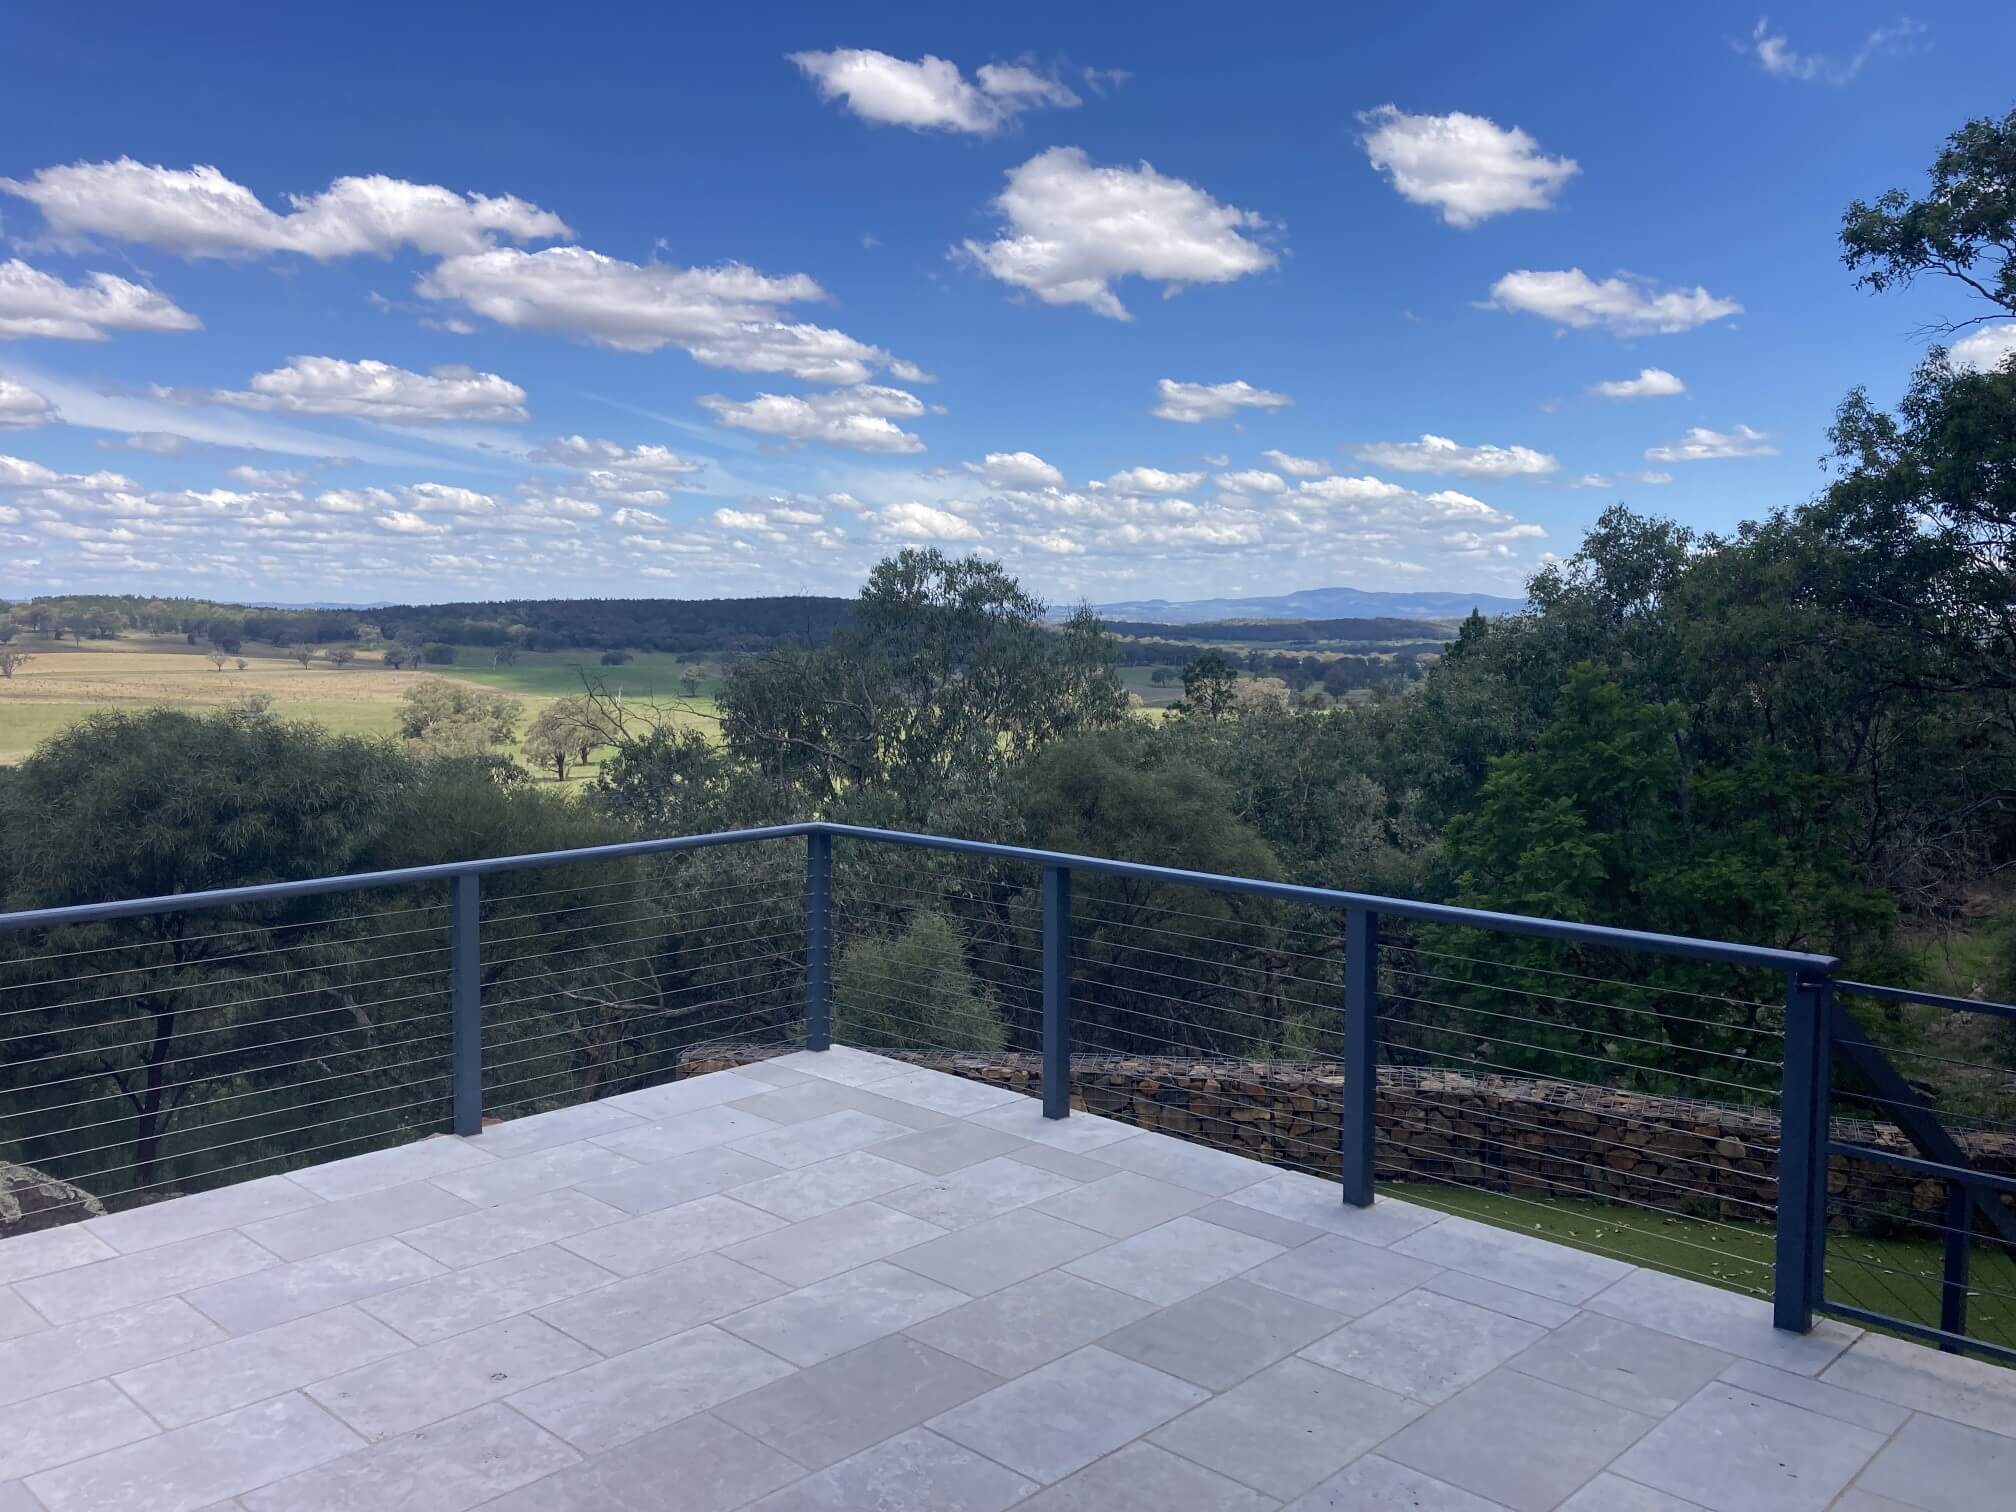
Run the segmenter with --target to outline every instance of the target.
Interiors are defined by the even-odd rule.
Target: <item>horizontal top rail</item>
[[[2016,1005],[1845,980],[1835,983],[1838,992],[1898,1003],[1917,1004],[2016,1020]]]

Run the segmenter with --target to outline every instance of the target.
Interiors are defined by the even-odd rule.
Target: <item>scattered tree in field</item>
[[[328,662],[340,669],[348,666],[356,660],[357,652],[353,647],[339,645],[330,649],[326,654]]]
[[[207,659],[211,661],[215,670],[221,673],[224,668],[233,658],[231,654],[221,647],[216,647],[207,653]]]
[[[457,660],[457,649],[454,645],[444,642],[427,642],[421,647],[420,660],[433,665],[454,665]]]
[[[633,659],[632,654],[626,650],[618,649],[612,649],[603,652],[599,659],[601,666],[621,666],[630,663]]]
[[[425,754],[436,756],[479,756],[510,741],[524,712],[522,702],[467,683],[441,678],[428,678],[405,690],[399,706],[400,732],[404,738],[417,744]]]
[[[571,706],[586,700],[562,699],[545,707],[528,727],[521,746],[521,753],[527,761],[538,767],[551,770],[556,780],[565,781],[570,764],[586,761],[580,709]]]
[[[690,699],[698,696],[702,683],[700,676],[693,669],[689,668],[682,671],[679,681],[683,695]]]
[[[511,666],[517,663],[520,653],[520,647],[514,642],[505,642],[492,649],[493,666]]]
[[[28,653],[14,649],[4,644],[0,644],[0,677],[11,679],[17,670],[32,660],[32,656]]]
[[[1221,717],[1236,707],[1238,672],[1232,661],[1220,649],[1208,649],[1182,669],[1181,676],[1185,692],[1178,706],[1183,712],[1210,719]]]
[[[312,666],[317,654],[315,647],[305,644],[298,644],[288,649],[289,657],[297,661],[304,669]]]
[[[382,654],[384,663],[389,668],[396,670],[409,667],[418,668],[422,663],[423,657],[421,648],[409,642],[397,642],[386,645]]]
[[[384,640],[383,632],[377,625],[366,622],[358,624],[355,630],[356,638],[360,646],[368,649],[377,648]]]
[[[8,621],[0,620],[0,645],[4,645],[14,640],[18,632],[18,626]]]
[[[234,658],[236,669],[242,672],[248,669],[250,664],[248,659],[241,657]]]

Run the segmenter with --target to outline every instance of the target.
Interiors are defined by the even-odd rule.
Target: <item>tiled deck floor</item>
[[[166,1508],[711,1512],[715,1509],[1161,1512],[1331,1508],[1633,1512],[1912,1508],[1972,1512],[2016,1506],[2016,1375],[1829,1324],[1803,1339],[1773,1332],[1763,1304],[1385,1199],[1366,1212],[1342,1208],[1335,1187],[1085,1115],[1046,1124],[1026,1098],[839,1048],[499,1125],[473,1140],[439,1138],[0,1243],[0,1511]]]

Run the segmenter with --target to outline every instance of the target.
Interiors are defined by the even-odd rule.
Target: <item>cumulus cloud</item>
[[[82,284],[71,284],[15,258],[0,263],[0,339],[27,338],[97,341],[116,330],[165,332],[199,330],[201,321],[165,297],[134,282],[103,272],[87,273]]]
[[[969,82],[955,63],[929,54],[914,62],[869,48],[795,52],[788,56],[827,101],[840,101],[852,114],[873,123],[987,135],[999,130],[1024,111],[1039,108],[1070,108],[1081,104],[1079,97],[1059,81],[1021,65],[984,64]]]
[[[521,242],[566,237],[570,229],[556,216],[515,197],[465,194],[379,175],[339,178],[320,194],[287,196],[288,213],[273,212],[250,190],[211,166],[176,169],[125,159],[42,168],[24,180],[0,178],[0,190],[37,204],[51,240],[68,246],[106,239],[149,244],[188,258],[238,258],[286,251],[321,260],[366,253],[386,256],[403,246],[440,256],[479,250],[501,235]]]
[[[22,383],[0,376],[0,430],[33,428],[58,419],[56,407],[42,394]]]
[[[1955,366],[1977,372],[1996,371],[2016,355],[2016,323],[2004,323],[1983,326],[1952,344],[1948,355]]]
[[[1352,504],[1408,497],[1409,491],[1403,487],[1372,476],[1353,477],[1331,476],[1304,481],[1298,485],[1296,492],[1298,497],[1328,504]]]
[[[924,503],[912,501],[893,504],[875,512],[872,521],[877,535],[882,539],[947,541],[952,542],[975,540],[981,535],[978,527],[958,514]]]
[[[764,393],[749,401],[734,401],[718,395],[703,396],[697,401],[726,426],[798,442],[813,440],[850,449],[878,453],[913,453],[923,450],[923,440],[895,424],[893,418],[921,417],[929,408],[913,394],[897,388],[866,384],[807,397]]]
[[[1243,407],[1266,411],[1283,408],[1293,403],[1289,395],[1255,387],[1242,380],[1213,384],[1181,382],[1164,378],[1157,381],[1158,401],[1152,413],[1157,417],[1181,423],[1191,423],[1228,418]]]
[[[1643,455],[1648,461],[1671,463],[1732,458],[1772,456],[1778,452],[1767,434],[1740,423],[1730,432],[1725,433],[1699,426],[1690,428],[1679,442],[1648,448]]]
[[[1215,480],[1222,491],[1251,495],[1275,495],[1285,493],[1289,486],[1283,478],[1272,472],[1260,469],[1253,469],[1220,474]]]
[[[0,454],[0,488],[61,487],[97,492],[119,491],[136,492],[139,485],[123,474],[106,471],[83,474],[60,473],[36,461]]]
[[[966,469],[980,476],[989,487],[1000,490],[1062,487],[1066,479],[1058,468],[1031,452],[1018,451],[1010,453],[988,453],[980,463],[967,462]]]
[[[424,376],[377,360],[352,361],[322,356],[295,356],[283,367],[253,376],[246,391],[210,391],[177,397],[198,397],[247,409],[294,414],[351,416],[390,424],[527,419],[523,387],[497,375],[459,366],[442,366]]]
[[[1578,268],[1553,271],[1521,270],[1506,274],[1493,285],[1489,304],[1504,311],[1529,313],[1571,328],[1603,327],[1620,336],[1680,332],[1741,313],[1744,307],[1736,301],[1712,294],[1703,287],[1657,291],[1645,280],[1622,274],[1597,282]]]
[[[1142,466],[1123,470],[1110,475],[1105,481],[1105,486],[1119,493],[1161,495],[1177,494],[1196,487],[1205,476],[1199,472],[1174,473],[1151,467]]]
[[[258,490],[281,492],[297,489],[307,481],[308,474],[298,471],[259,468],[241,464],[230,469],[228,475],[235,481]]]
[[[1275,265],[1276,254],[1244,233],[1259,231],[1268,223],[1257,213],[1225,205],[1190,183],[1163,175],[1144,162],[1136,168],[1095,166],[1081,148],[1058,146],[1009,171],[1007,188],[992,202],[1003,218],[1003,235],[991,242],[965,241],[964,251],[982,270],[1051,304],[1083,304],[1112,319],[1132,318],[1111,287],[1115,279],[1132,276],[1160,282],[1169,296],[1192,284],[1229,282]]]
[[[1634,378],[1599,382],[1591,386],[1591,392],[1602,397],[1628,399],[1634,398],[1676,396],[1685,392],[1685,384],[1676,376],[1661,368],[1646,367]]]
[[[1553,456],[1524,446],[1462,445],[1450,438],[1424,433],[1417,441],[1402,443],[1373,443],[1356,448],[1354,454],[1362,460],[1403,471],[1485,477],[1539,476],[1557,471],[1559,464]]]
[[[1768,18],[1759,18],[1747,43],[1739,44],[1739,49],[1754,56],[1765,72],[1775,77],[1841,86],[1851,83],[1875,57],[1886,53],[1908,51],[1926,28],[1906,16],[1892,25],[1871,31],[1854,53],[1845,58],[1794,51],[1785,33],[1772,31]]]
[[[1335,470],[1326,461],[1295,456],[1272,448],[1262,452],[1262,457],[1278,470],[1294,477],[1309,478],[1325,476]]]
[[[1549,208],[1565,183],[1580,171],[1573,159],[1547,157],[1528,133],[1516,127],[1503,128],[1487,118],[1458,112],[1445,115],[1410,115],[1388,103],[1359,116],[1367,130],[1362,142],[1373,167],[1388,174],[1396,190],[1409,201],[1438,208],[1447,224],[1468,228],[1490,217],[1516,210]]]

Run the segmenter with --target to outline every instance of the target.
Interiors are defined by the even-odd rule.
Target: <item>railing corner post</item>
[[[458,1136],[480,1135],[482,1124],[480,929],[480,875],[466,872],[455,875],[451,882],[450,956],[451,1038],[453,1130]]]
[[[1046,865],[1042,872],[1041,915],[1043,945],[1042,1110],[1044,1118],[1059,1119],[1069,1116],[1072,1049],[1071,871],[1063,865]]]
[[[1831,1137],[1831,982],[1827,977],[1795,973],[1788,977],[1785,1004],[1785,1060],[1781,1093],[1777,1221],[1774,1276],[1774,1322],[1777,1329],[1808,1333],[1824,1296],[1827,1180]]]
[[[827,1051],[831,1045],[832,949],[832,902],[831,863],[832,835],[822,829],[807,832],[805,895],[805,1017],[804,1048],[810,1051]]]
[[[1343,1201],[1352,1206],[1367,1207],[1374,1201],[1374,1171],[1376,1150],[1378,914],[1367,906],[1354,904],[1346,910],[1345,973],[1344,1083],[1340,1110],[1340,1173]]]

